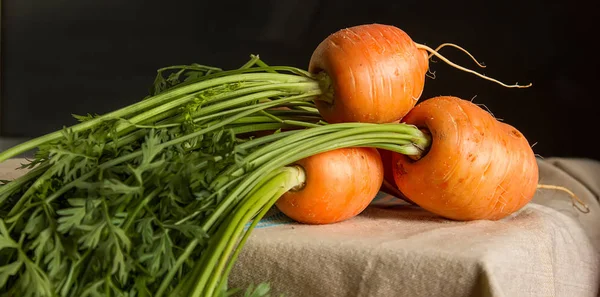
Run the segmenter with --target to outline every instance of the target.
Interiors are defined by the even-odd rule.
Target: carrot
[[[327,224],[339,222],[352,218],[362,212],[374,198],[378,192],[383,179],[383,165],[379,153],[375,148],[361,147],[347,147],[313,155],[297,162],[306,172],[306,184],[301,188],[287,192],[275,203],[276,207],[289,217],[300,223],[311,224]]]
[[[414,42],[408,34],[394,26],[379,24],[364,24],[340,30],[328,36],[315,49],[310,59],[308,71],[319,76],[323,93],[316,102],[317,107],[325,120],[330,123],[351,122],[389,123],[401,119],[418,101],[424,89],[425,79],[429,66],[428,59],[435,56],[454,67],[508,87],[528,87],[532,84],[524,86],[516,85],[508,85],[453,63],[438,53],[439,49],[449,46],[457,48],[468,54],[480,67],[486,67],[474,59],[467,51],[454,44],[446,43],[435,49]]]
[[[534,152],[523,134],[513,127],[497,120],[489,113],[470,101],[450,96],[439,96],[424,101],[416,106],[404,117],[403,122],[428,129],[431,134],[432,142],[428,152],[418,161],[394,153],[392,157],[395,182],[399,190],[417,204],[426,210],[447,218],[457,220],[473,220],[482,219],[497,220],[507,216],[522,208],[532,199],[537,188],[538,178],[538,168]]]

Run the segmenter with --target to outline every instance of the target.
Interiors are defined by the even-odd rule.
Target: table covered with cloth
[[[362,214],[347,221],[330,225],[311,226],[295,223],[274,209],[257,226],[246,243],[230,278],[230,286],[246,287],[250,283],[269,282],[276,297],[281,293],[289,297],[337,297],[348,296],[415,297],[474,297],[565,296],[574,297],[597,296],[600,279],[600,210],[598,199],[600,192],[600,162],[586,159],[549,158],[539,161],[541,183],[563,186],[571,190],[588,205],[590,212],[586,214],[573,208],[570,196],[562,191],[539,189],[532,202],[520,211],[500,221],[482,221],[459,222],[443,219],[382,192]]]
[[[588,159],[548,158],[540,161],[540,183],[563,186],[571,190],[588,205],[590,213],[583,213],[573,208],[570,196],[563,191],[539,189],[531,203],[516,213],[502,220],[459,222],[444,219],[381,192],[366,210],[355,218],[336,224],[315,226],[295,223],[274,208],[259,222],[246,243],[230,276],[229,286],[242,288],[265,281],[272,286],[273,296],[302,297],[374,296],[388,297],[419,296],[469,297],[570,296],[574,297],[599,296],[600,270],[600,162]],[[22,159],[0,163],[0,179],[10,179],[22,174],[14,170]]]

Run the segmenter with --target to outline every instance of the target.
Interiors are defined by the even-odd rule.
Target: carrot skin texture
[[[498,121],[489,113],[470,101],[450,96],[441,96],[422,101],[402,121],[429,130],[432,136],[432,144],[427,154],[416,162],[402,155],[393,153],[393,169],[396,186],[411,200],[426,210],[446,218],[456,220],[500,220],[519,210],[531,201],[535,193],[539,177],[538,167],[534,153],[526,138],[514,127]]]
[[[408,34],[394,26],[378,24],[366,24],[340,30],[328,36],[315,49],[310,60],[308,70],[312,73],[327,72],[333,86],[333,104],[322,100],[316,100],[316,105],[324,119],[329,123],[354,122],[387,123],[401,119],[417,102],[423,91],[428,64],[428,52],[418,48]]]
[[[330,224],[347,220],[361,213],[377,195],[383,180],[383,165],[379,153],[375,148],[359,147],[348,147],[317,154],[296,162],[306,171],[306,183],[303,188],[297,191],[287,191],[276,203],[276,207],[290,218],[298,222],[306,224]]]

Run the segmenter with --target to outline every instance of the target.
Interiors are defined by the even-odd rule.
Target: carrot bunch
[[[367,171],[354,160],[348,159],[347,164],[339,164],[336,154],[347,156],[347,151],[328,152],[328,157],[313,156],[303,162],[311,164],[310,171],[321,178],[301,195],[296,192],[285,193],[277,205],[281,211],[300,222],[317,223],[331,223],[350,218],[363,210],[374,196],[371,190],[375,184],[381,184],[381,189],[443,217],[456,220],[501,219],[517,211],[530,202],[538,187],[538,169],[535,155],[526,138],[515,128],[494,118],[491,114],[472,102],[451,96],[439,96],[417,103],[424,89],[429,57],[436,56],[455,67],[509,88],[522,88],[532,86],[508,85],[455,64],[439,54],[438,50],[447,45],[467,51],[453,44],[443,44],[435,50],[415,42],[402,30],[391,25],[369,24],[347,28],[334,33],[321,42],[314,52],[309,64],[309,71],[326,81],[327,91],[315,103],[324,119],[331,123],[346,122],[395,123],[399,122],[415,126],[431,135],[431,144],[419,159],[378,148],[379,157],[354,147],[355,154],[362,152],[375,163],[382,159],[383,169],[377,166]],[[346,191],[338,192],[339,187],[345,187]]]
[[[197,64],[172,66],[159,69],[152,93],[140,101],[100,116],[78,116],[79,123],[28,141],[0,153],[0,162],[37,148],[34,159],[22,166],[31,170],[19,178],[0,183],[0,253],[5,263],[0,268],[11,272],[0,280],[0,294],[19,296],[228,296],[227,278],[240,251],[256,223],[274,206],[299,223],[326,224],[349,220],[362,212],[380,190],[389,191],[417,206],[452,220],[502,219],[529,204],[537,188],[552,188],[539,184],[536,158],[526,138],[514,127],[501,122],[472,102],[451,96],[440,96],[421,101],[431,57],[436,57],[454,67],[511,89],[531,86],[508,85],[451,62],[437,52],[448,45],[469,53],[454,44],[441,44],[436,50],[413,41],[403,30],[390,25],[370,24],[343,29],[328,36],[315,48],[307,70],[284,66],[269,66],[256,55],[238,69],[226,70]]]

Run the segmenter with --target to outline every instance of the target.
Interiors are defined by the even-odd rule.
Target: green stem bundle
[[[189,277],[194,277],[194,281],[186,282],[196,284],[192,291],[177,292],[173,296],[214,296],[217,283],[225,283],[231,268],[223,269],[225,265],[232,266],[235,258],[228,259],[231,253],[237,255],[243,244],[239,244],[236,249],[234,244],[242,235],[242,228],[254,216],[256,221],[261,219],[256,216],[259,210],[269,208],[282,195],[290,189],[303,183],[302,179],[295,179],[295,184],[287,180],[271,183],[272,177],[283,170],[297,170],[296,167],[285,167],[303,158],[316,154],[339,148],[356,146],[385,147],[402,154],[415,155],[419,153],[414,144],[429,146],[429,138],[415,127],[398,124],[333,124],[300,132],[270,144],[278,148],[284,143],[300,136],[309,137],[304,143],[296,143],[296,149],[278,153],[247,176],[228,196],[208,219],[204,228],[210,228],[212,223],[219,218],[227,218],[219,226],[208,248],[209,252],[203,255],[195,270],[199,270],[198,275],[190,274]],[[254,209],[252,215],[241,221],[231,221],[230,218],[247,214],[246,208]],[[334,130],[329,128],[338,128],[341,130],[323,136],[322,131]],[[245,232],[242,238],[247,238],[255,225],[251,225]],[[265,192],[259,202],[255,202],[257,192]],[[373,135],[371,131],[381,131]],[[232,236],[233,229],[238,231]],[[276,191],[283,187],[285,191]],[[216,266],[216,261],[221,264]],[[311,139],[310,134],[314,134]]]
[[[294,93],[319,92],[320,88],[319,83],[310,73],[291,67],[270,67],[248,67],[235,70],[219,72],[205,76],[186,84],[181,84],[176,87],[150,97],[133,104],[97,117],[92,118],[68,128],[73,134],[93,129],[107,120],[124,119],[128,121],[119,125],[115,129],[117,133],[134,124],[141,123],[149,119],[157,119],[156,116],[166,116],[176,114],[175,110],[180,107],[191,102],[196,98],[202,99],[208,97],[201,92],[217,92],[221,93],[213,98],[216,102],[223,101],[233,97],[238,97],[243,94],[268,90],[279,90]],[[43,145],[60,139],[63,135],[62,131],[56,131],[25,142],[10,148],[0,153],[0,162],[29,151]],[[292,72],[292,74],[276,73],[270,71],[283,71]],[[256,87],[256,83],[262,83]]]
[[[323,93],[324,82],[308,73],[292,67],[269,67],[254,55],[241,69],[227,71],[200,65],[176,66],[160,69],[153,94],[139,102],[101,116],[78,117],[82,123],[37,138],[0,153],[0,162],[37,147],[35,158],[23,167],[32,170],[0,188],[0,292],[20,296],[32,296],[52,290],[56,296],[213,296],[227,290],[226,281],[235,260],[254,226],[282,194],[304,182],[304,172],[292,164],[312,155],[343,147],[362,146],[385,148],[402,154],[420,156],[429,145],[430,139],[414,126],[402,124],[372,124],[362,123],[328,124],[323,121],[312,101]],[[162,76],[163,71],[176,71],[165,80]],[[274,132],[257,138],[255,132],[268,131]],[[178,77],[185,74],[189,77],[182,82]],[[272,108],[287,107],[283,111]]]

